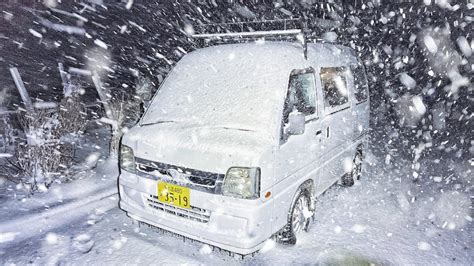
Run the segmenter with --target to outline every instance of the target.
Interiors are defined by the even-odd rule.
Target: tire
[[[354,185],[355,181],[360,179],[362,170],[362,164],[363,160],[362,153],[359,149],[355,155],[353,160],[351,172],[346,174],[342,177],[341,182],[342,186],[349,187]]]
[[[309,224],[311,220],[313,210],[312,212],[311,196],[309,191],[305,189],[299,189],[298,193],[290,208],[287,224],[285,226],[278,235],[278,242],[288,245],[292,245],[296,244],[297,238],[299,235],[305,231],[308,231]]]

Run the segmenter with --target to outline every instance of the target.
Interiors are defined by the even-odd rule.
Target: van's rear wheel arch
[[[356,150],[356,154],[358,151],[362,157],[362,159],[364,154],[363,153],[363,143],[361,143],[357,146]]]
[[[297,236],[294,231],[295,217],[295,208],[302,204],[307,204],[308,210],[304,210],[314,213],[315,206],[314,205],[315,200],[314,197],[314,180],[310,179],[304,182],[300,185],[296,191],[289,209],[287,219],[287,224],[278,232],[277,236],[277,240],[281,243],[291,245],[295,245]],[[307,231],[310,223],[311,219],[310,217],[305,217],[305,219],[302,223],[302,228],[300,228],[299,232],[303,231]]]
[[[347,187],[354,185],[355,181],[355,180],[359,180],[361,175],[362,170],[363,156],[363,144],[359,144],[356,149],[352,163],[352,168],[350,172],[343,175],[341,179],[341,185]]]

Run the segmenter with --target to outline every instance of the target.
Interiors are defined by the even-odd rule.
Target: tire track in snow
[[[64,225],[86,215],[88,215],[91,210],[99,209],[103,212],[105,212],[118,207],[117,196],[118,198],[117,189],[112,188],[92,196],[56,207],[44,212],[20,217],[16,219],[0,223],[0,245],[8,245],[10,241],[17,243],[24,240],[49,231],[53,229]]]

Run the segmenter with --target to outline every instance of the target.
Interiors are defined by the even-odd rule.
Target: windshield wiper
[[[256,130],[246,129],[233,127],[223,126],[214,126],[217,128],[221,128],[231,130],[238,130],[240,131],[251,132]]]
[[[177,123],[176,121],[168,120],[157,120],[159,121],[155,121],[147,123],[141,123],[140,126],[145,126],[157,124],[168,123]]]

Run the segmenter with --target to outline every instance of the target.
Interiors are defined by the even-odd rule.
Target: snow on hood
[[[283,107],[283,100],[291,70],[305,65],[301,48],[291,44],[273,43],[264,44],[240,44],[216,46],[198,50],[187,55],[174,68],[157,93],[147,112],[141,121],[141,125],[150,124],[160,121],[175,121],[186,124],[236,128],[263,133],[262,136],[275,139],[275,133],[280,125],[278,121],[279,114]]]
[[[124,137],[122,142],[126,145],[132,147],[135,156],[140,158],[179,166],[220,173],[225,173],[230,166],[259,166],[259,160],[265,151],[271,150],[272,142],[268,141],[256,132],[219,127],[211,127],[195,125],[189,125],[174,123],[164,123],[142,126],[137,126],[131,129]]]

